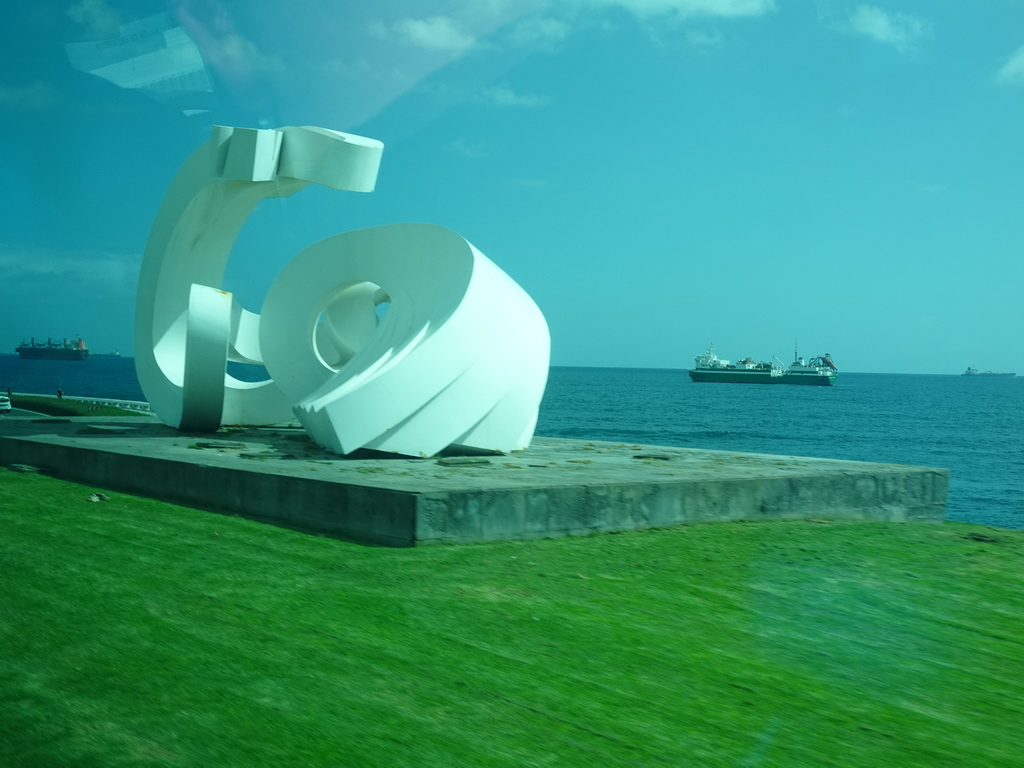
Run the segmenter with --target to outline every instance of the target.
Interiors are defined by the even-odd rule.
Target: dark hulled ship
[[[83,339],[79,336],[74,339],[64,339],[57,341],[48,338],[44,343],[33,338],[28,342],[23,342],[15,348],[15,352],[23,359],[61,360],[66,361],[88,359],[89,351]]]

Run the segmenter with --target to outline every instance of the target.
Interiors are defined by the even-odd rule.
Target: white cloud
[[[608,22],[600,11],[621,10],[646,22],[678,21],[697,19],[753,17],[775,11],[777,0],[558,0],[464,0],[462,5],[455,1],[453,12],[426,16],[384,19],[369,22],[365,28],[371,36],[423,50],[457,55],[484,47],[509,46],[551,49],[571,36],[578,25],[590,27]],[[701,47],[713,47],[722,41],[715,31],[702,34],[697,33],[689,40],[690,44]]]
[[[102,39],[118,37],[120,29],[120,21],[116,12],[103,0],[83,0],[70,6],[66,12],[67,16],[76,22],[86,27],[86,35],[92,39]]]
[[[431,50],[439,51],[460,52],[472,48],[476,38],[463,32],[451,17],[445,16],[433,16],[425,19],[402,19],[391,25],[390,31],[404,43]]]
[[[530,94],[517,94],[509,85],[501,84],[483,89],[482,94],[487,102],[499,106],[505,106],[533,108],[543,106],[549,103],[549,98]]]
[[[851,14],[849,20],[853,31],[867,36],[881,43],[891,45],[903,52],[913,49],[914,45],[928,34],[930,30],[929,25],[914,17],[903,13],[891,14],[875,6],[861,4]]]
[[[550,46],[568,37],[571,31],[571,26],[566,22],[551,17],[531,16],[513,25],[508,39],[513,43],[519,45],[531,45]]]
[[[284,62],[277,57],[264,53],[254,42],[238,34],[231,33],[223,36],[216,40],[216,45],[208,48],[204,52],[213,63],[230,71],[242,73],[249,75],[284,70]]]
[[[485,145],[481,143],[474,143],[467,140],[463,137],[457,137],[449,146],[450,151],[472,158],[482,158],[488,156],[488,151]]]
[[[682,18],[702,16],[737,17],[759,16],[775,10],[775,0],[582,0],[586,4],[621,8],[637,16],[644,17],[663,15],[672,15]]]
[[[1012,54],[1006,62],[999,70],[997,74],[997,80],[1004,83],[1012,85],[1024,86],[1024,46],[1021,46]]]
[[[718,47],[723,42],[723,37],[722,33],[714,29],[701,30],[693,29],[686,32],[686,42],[695,48],[702,49],[709,49]]]

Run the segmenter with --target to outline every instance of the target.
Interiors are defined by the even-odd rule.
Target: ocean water
[[[1005,378],[917,375],[841,373],[835,387],[692,384],[683,369],[552,368],[536,432],[546,436],[750,452],[935,466],[951,469],[947,519],[1024,530],[1024,377]],[[0,355],[0,387],[18,392],[54,393],[59,386],[69,395],[143,400],[131,358],[92,357],[84,362],[24,361],[13,355]]]
[[[537,434],[710,449],[933,466],[951,470],[947,519],[1024,530],[1024,378],[986,378],[951,375],[916,375],[840,373],[835,387],[691,383],[685,370],[557,368],[552,370],[539,421]]]

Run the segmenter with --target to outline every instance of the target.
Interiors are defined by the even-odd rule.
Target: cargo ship
[[[968,367],[962,376],[972,376],[995,377],[1011,377],[1016,376],[1016,372],[1004,372],[980,371],[972,367]]]
[[[707,351],[695,357],[695,367],[688,372],[692,382],[779,384],[833,386],[836,380],[838,369],[828,354],[806,360],[796,352],[794,362],[787,367],[779,362],[754,361],[750,356],[734,362],[717,357],[713,342]]]
[[[74,361],[84,360],[88,358],[89,350],[80,336],[72,340],[66,339],[55,341],[48,338],[46,342],[36,341],[34,337],[28,342],[23,342],[15,348],[15,352],[23,359]]]

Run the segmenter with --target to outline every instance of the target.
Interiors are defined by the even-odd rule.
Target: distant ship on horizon
[[[794,361],[786,368],[782,363],[756,362],[750,356],[735,362],[717,357],[713,342],[704,354],[696,356],[694,368],[689,370],[689,376],[692,382],[780,384],[831,386],[835,384],[838,370],[828,353],[807,361],[799,355],[798,350],[794,350]]]
[[[80,361],[89,358],[89,351],[82,338],[79,336],[71,340],[65,338],[60,341],[54,341],[49,338],[44,342],[37,342],[34,337],[28,342],[23,342],[15,348],[15,352],[23,359],[55,360],[68,361]]]
[[[1004,372],[984,371],[980,371],[977,369],[969,366],[961,376],[1001,377],[1012,377],[1016,376],[1016,372]]]

